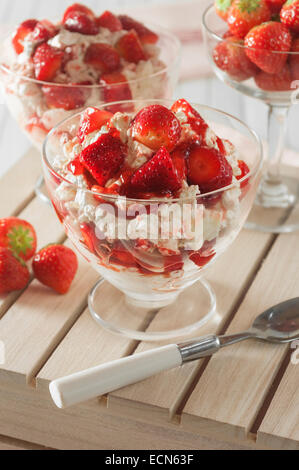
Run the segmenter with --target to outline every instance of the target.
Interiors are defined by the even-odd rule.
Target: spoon
[[[268,309],[256,318],[249,330],[241,333],[230,335],[210,335],[179,344],[172,344],[164,346],[113,361],[52,381],[49,387],[52,398],[57,407],[65,408],[137,382],[164,371],[215,353],[224,347],[244,340],[252,338],[275,343],[287,343],[299,338],[299,297],[282,302]]]

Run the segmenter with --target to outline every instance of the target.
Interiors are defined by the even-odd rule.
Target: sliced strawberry
[[[178,176],[170,155],[166,148],[161,147],[159,151],[147,162],[136,171],[133,176],[130,183],[132,193],[149,192],[160,194],[174,193],[181,188],[181,182]]]
[[[88,107],[81,116],[80,124],[77,135],[78,139],[82,143],[87,135],[97,130],[100,130],[102,126],[106,124],[110,120],[113,115],[112,113],[92,107]]]
[[[52,47],[46,43],[43,43],[37,48],[33,57],[33,61],[34,65],[36,79],[43,81],[51,81],[55,76],[57,72],[60,68],[63,60],[64,53],[57,49]]]
[[[24,45],[23,44],[24,40],[28,35],[29,34],[33,32],[38,22],[34,19],[30,19],[25,21],[19,25],[16,31],[13,36],[12,41],[13,46],[17,54],[21,54],[22,53],[24,49]]]
[[[109,262],[113,264],[117,264],[126,267],[137,267],[137,264],[135,259],[133,255],[126,248],[121,241],[118,241],[114,243],[109,259]]]
[[[80,156],[80,161],[91,174],[100,186],[104,186],[108,180],[112,178],[120,168],[124,162],[125,156],[125,150],[120,140],[115,138],[108,134],[102,134],[96,142],[90,145],[83,150]]]
[[[198,185],[201,192],[205,193],[213,191],[229,185],[231,184],[233,175],[231,167],[224,156],[217,150],[213,148],[209,148],[196,143],[194,143],[191,148],[188,163],[188,180],[189,184]]]
[[[255,77],[255,82],[257,86],[263,90],[268,91],[287,91],[291,90],[292,78],[291,71],[289,66],[290,65],[286,64],[280,72],[275,74],[271,74],[261,71]]]
[[[118,52],[122,58],[129,62],[137,63],[142,60],[146,60],[147,58],[141,42],[137,35],[137,33],[133,30],[132,30],[126,34],[119,39],[115,46]]]
[[[94,35],[99,32],[99,28],[96,23],[96,18],[93,12],[88,8],[83,5],[78,4],[74,4],[67,9],[64,15],[62,22],[65,28],[70,31],[88,35]]]
[[[236,177],[237,179],[238,180],[239,180],[245,177],[250,171],[250,170],[248,166],[245,161],[241,160],[238,160],[238,165],[241,171],[241,174]],[[249,183],[249,179],[247,179],[240,184],[241,188],[244,188]]]
[[[122,24],[120,20],[114,14],[109,11],[105,11],[101,16],[96,19],[96,22],[99,27],[107,28],[108,29],[112,32],[114,32],[122,30]]]
[[[181,182],[185,180],[186,180],[187,174],[187,167],[186,162],[189,156],[190,150],[190,145],[187,143],[183,143],[175,147],[174,151],[171,153],[171,157],[178,176]]]
[[[75,159],[70,162],[67,166],[67,170],[76,176],[82,175],[84,172],[84,168],[81,162],[79,157],[76,157]]]
[[[56,28],[50,21],[46,20],[41,20],[43,21],[38,22],[35,27],[33,31],[30,35],[30,40],[35,43],[39,43],[48,41],[51,38],[56,34],[57,30]]]
[[[111,254],[110,253],[109,261],[111,264],[115,264],[123,266],[128,268],[132,267],[138,267],[138,266],[134,257],[132,254],[121,241],[120,242],[119,240],[114,243]]]
[[[149,29],[143,24],[137,21],[126,15],[120,15],[119,18],[121,22],[122,26],[122,28],[128,31],[134,29],[139,37],[142,43],[149,44],[154,44],[159,40],[158,35]]]
[[[79,108],[83,106],[90,93],[88,89],[81,88],[80,86],[72,86],[72,83],[67,86],[51,85],[42,87],[46,102],[49,108],[61,108],[67,110],[71,110]]]
[[[113,73],[107,74],[101,76],[100,84],[103,85],[103,100],[107,103],[117,101],[125,101],[132,100],[132,95],[130,87],[125,76],[117,71]],[[125,111],[129,112],[133,110],[132,105],[126,105],[126,110],[123,105],[113,105],[105,108],[111,113],[115,113],[118,111]]]
[[[218,68],[224,71],[232,78],[237,81],[241,81],[246,80],[253,76],[257,73],[258,69],[248,58],[245,52],[244,43],[241,39],[232,36],[217,44],[213,52],[213,59]]]
[[[132,137],[139,142],[155,151],[163,146],[170,151],[174,148],[180,139],[181,131],[180,122],[171,110],[161,105],[152,105],[143,108],[134,118],[130,126]]]
[[[171,108],[172,112],[177,113],[181,113],[185,114],[186,118],[183,122],[189,124],[194,132],[195,132],[203,139],[208,128],[207,124],[195,108],[194,108],[184,99],[179,99],[173,104]]]
[[[65,12],[63,17],[62,22],[64,24],[68,17],[74,13],[74,12],[86,14],[88,16],[92,19],[96,17],[95,16],[92,10],[86,6],[81,4],[75,3],[67,8]]]
[[[211,240],[213,241],[205,241],[201,249],[198,251],[190,252],[189,257],[197,266],[202,267],[206,265],[215,255],[215,250],[214,252],[213,248],[215,244],[215,240]]]
[[[107,73],[112,72],[116,70],[120,67],[120,57],[117,51],[111,46],[107,44],[103,43],[92,43],[88,48],[85,54],[84,62],[98,70],[102,73]]]
[[[289,55],[286,53],[290,51],[292,39],[291,35],[287,27],[280,23],[274,21],[270,21],[257,26],[250,31],[245,38],[244,43],[246,47],[245,51],[250,60],[258,66],[262,70],[267,73],[272,74],[279,73],[283,68]]]
[[[183,259],[181,254],[175,254],[177,255],[165,256],[164,259],[164,273],[172,272],[175,271],[182,270],[184,265]]]

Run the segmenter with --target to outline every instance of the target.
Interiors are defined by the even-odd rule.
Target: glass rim
[[[215,39],[222,42],[230,38],[224,38],[220,36],[209,27],[206,20],[208,13],[212,10],[214,10],[215,15],[218,17],[213,4],[210,4],[205,10],[202,17],[202,24],[206,31]],[[252,51],[264,51],[273,54],[282,55],[286,55],[299,56],[299,52],[291,51],[278,51],[266,49],[259,49],[246,46],[243,44],[239,44],[235,43],[234,46],[236,47],[240,47],[240,48]],[[237,38],[241,40],[243,39],[239,38]]]
[[[78,189],[94,196],[113,201],[120,200],[125,200],[131,203],[155,203],[159,204],[164,203],[175,203],[206,198],[211,196],[215,196],[218,194],[240,186],[244,182],[257,175],[262,168],[263,160],[263,147],[261,139],[258,134],[240,119],[226,112],[210,106],[190,102],[191,106],[198,106],[204,110],[216,113],[234,120],[240,124],[247,130],[258,146],[259,151],[258,152],[259,157],[258,161],[243,178],[237,180],[238,184],[235,182],[211,192],[199,194],[195,197],[171,198],[164,197],[160,198],[141,199],[137,198],[131,198],[117,194],[108,194],[95,191],[85,188],[81,188],[75,183],[70,181],[55,170],[54,169],[48,159],[47,154],[47,148],[49,140],[58,129],[69,121],[82,115],[88,107],[82,111],[68,117],[56,125],[48,134],[43,143],[42,150],[42,157],[43,163],[54,176],[64,182]],[[144,100],[140,99],[138,100],[133,100],[119,101],[111,103],[106,103],[96,107],[99,109],[112,105],[121,105],[141,102],[149,105],[156,102],[161,104],[161,102],[172,104],[176,101],[172,99],[150,99]]]
[[[177,51],[174,61],[170,64],[164,67],[163,69],[148,75],[138,78],[130,80],[125,80],[130,84],[136,84],[150,78],[156,77],[165,73],[170,70],[177,68],[181,59],[182,49],[182,45],[180,41],[175,34],[165,28],[156,25],[152,23],[144,22],[142,23],[150,28],[155,32],[161,35],[162,34],[172,40],[176,47]],[[103,88],[107,86],[102,84],[93,84],[89,85],[79,84],[64,83],[48,82],[35,79],[37,78],[28,77],[12,70],[7,66],[0,62],[0,70],[29,82],[37,84],[41,86],[61,87],[70,88],[80,88],[90,90]],[[117,82],[109,85],[110,88],[117,87],[125,82]],[[3,44],[4,41],[9,38],[13,31],[10,31],[1,42]]]

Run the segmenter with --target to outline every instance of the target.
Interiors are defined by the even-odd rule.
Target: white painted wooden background
[[[221,83],[212,76],[208,78],[200,78],[179,84],[176,94],[177,97],[185,97],[193,101],[217,107],[233,114],[245,121],[257,131],[262,137],[266,137],[266,106],[248,97],[245,97]],[[12,25],[30,17],[45,18],[51,18],[60,17],[64,9],[75,0],[0,0],[0,24]],[[0,104],[0,175],[28,149],[29,143],[26,137],[21,133],[16,124],[8,112],[4,104]],[[177,1],[173,0],[84,0],[82,2],[99,12],[106,9],[120,8],[153,4],[158,5],[167,4],[169,8],[169,15],[171,16],[172,7]],[[290,116],[287,140],[287,146],[299,152],[299,106],[293,106]],[[184,18],[182,18],[181,30],[188,29],[188,25],[184,24]],[[181,3],[189,4],[191,0],[177,0]],[[209,3],[209,0],[197,0],[198,2]]]

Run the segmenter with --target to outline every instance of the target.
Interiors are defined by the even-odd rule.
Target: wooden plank
[[[246,439],[283,360],[287,350],[288,345],[276,345],[258,342],[252,340],[237,344],[221,351],[213,356],[187,403],[182,416],[182,425],[186,429],[220,438],[224,436],[231,438]],[[278,237],[227,332],[231,334],[246,330],[250,325],[258,313],[279,302],[298,295],[299,283],[298,273],[299,253],[299,242],[298,233]]]
[[[6,172],[0,180],[0,217],[6,217],[10,215],[18,215],[23,209],[34,197],[34,186],[37,179],[42,173],[41,164],[41,157],[36,149],[32,148],[14,165]]]
[[[48,447],[60,449],[90,450],[97,449],[109,450],[136,449],[185,449],[190,450],[219,449],[237,449],[241,450],[251,448],[245,445],[221,442],[184,431],[176,424],[169,423],[165,426],[145,423],[125,417],[109,414],[107,409],[99,405],[96,400],[72,407],[66,410],[59,410],[51,401],[47,390],[30,388],[23,385],[17,386],[0,384],[0,433]]]
[[[193,336],[208,334],[220,331],[232,312],[241,295],[250,281],[265,254],[272,239],[272,235],[243,231],[233,245],[208,271],[207,276],[215,290],[218,302],[217,313],[214,318],[203,327]],[[119,390],[110,394],[108,403],[109,409],[122,413],[133,414],[141,419],[162,420],[175,419],[175,415],[180,404],[184,398],[203,361],[197,361],[181,368],[168,371],[134,385]],[[149,327],[149,331],[163,322],[163,318],[158,314]],[[148,343],[141,343],[135,352],[143,351],[154,346]],[[177,313],[182,316],[183,306],[177,305]],[[174,316],[172,328],[175,328],[176,319]],[[246,251],[247,256],[243,256]]]
[[[113,334],[104,329],[93,320],[87,308],[72,328],[40,372],[37,377],[37,385],[48,387],[49,381],[62,376],[72,373],[130,354],[136,345],[136,341],[128,339],[124,337]],[[107,317],[112,320],[120,314],[123,297],[119,290],[105,282],[102,299],[102,308],[109,310]],[[128,320],[127,327],[144,330],[144,321],[141,317],[133,317]],[[113,298],[113,305],[111,306],[111,298]]]
[[[257,443],[279,449],[294,449],[299,450],[299,395],[298,391],[299,387],[299,368],[297,364],[291,362],[288,366],[285,372],[268,410],[262,422],[257,434]]]
[[[51,206],[46,205],[37,198],[34,198],[28,205],[19,215],[19,216],[32,224],[36,230],[38,241],[38,249],[50,243],[56,242],[61,243],[66,237],[63,228]],[[21,295],[21,291],[16,291],[6,295],[0,296],[0,318],[15,301]]]
[[[79,267],[78,272],[70,290],[67,294],[62,296],[42,285],[35,279],[0,321],[0,336],[5,345],[6,361],[0,370],[0,378],[5,381],[10,380],[23,383],[31,381],[76,320],[86,306],[88,292],[98,278],[98,274],[83,258],[78,257]]]
[[[14,450],[12,451],[19,450],[49,450],[44,447],[28,442],[22,441],[8,437],[4,436],[0,436],[0,451],[7,450]]]

